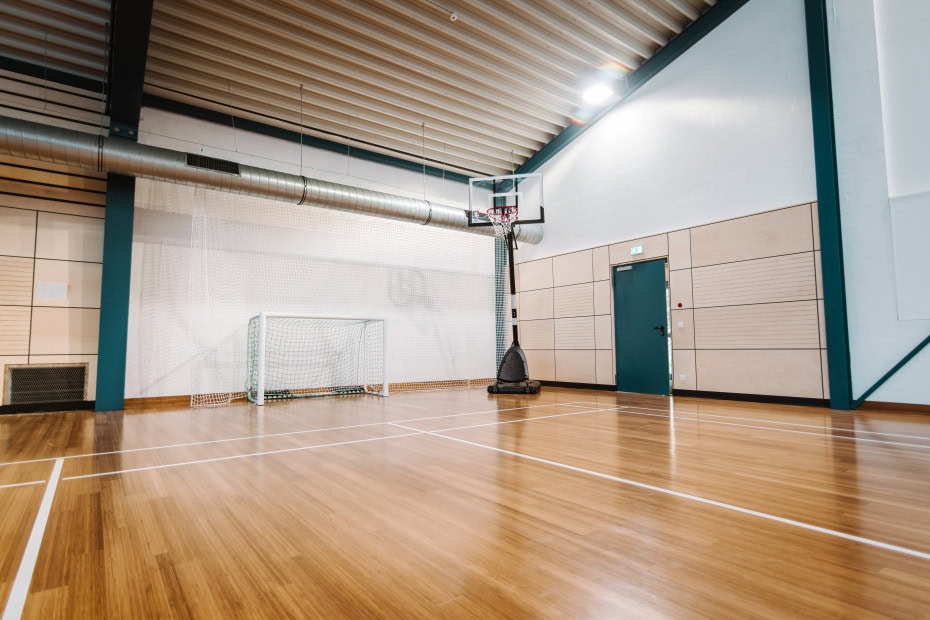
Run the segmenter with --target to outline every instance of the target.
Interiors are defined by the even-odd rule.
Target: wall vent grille
[[[7,365],[4,380],[4,405],[18,405],[81,401],[85,400],[87,377],[87,364],[52,364],[50,365]]]
[[[211,170],[240,176],[240,171],[239,164],[235,162],[194,154],[186,154],[186,163],[188,166]]]

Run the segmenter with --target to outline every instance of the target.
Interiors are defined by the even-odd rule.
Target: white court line
[[[47,482],[44,480],[40,480],[38,481],[33,481],[27,482],[6,484],[0,485],[0,489],[14,488],[19,487],[29,486],[43,484]]]
[[[87,453],[57,457],[5,462],[0,462],[0,467],[56,461],[57,458],[70,459],[76,459],[119,454],[196,446],[248,440],[269,438],[347,429],[370,427],[384,425],[385,421],[335,427],[332,427],[247,436],[212,440],[127,449],[102,452]],[[395,422],[402,423],[493,413],[556,406],[572,406],[574,402],[501,409],[418,418],[399,420]]]
[[[609,408],[597,409],[542,416],[500,422],[495,422],[458,427],[452,427],[430,431],[436,433],[477,428],[491,426],[499,426],[509,424],[528,422],[562,417],[588,414],[598,412],[604,412],[608,411],[615,412],[617,409]],[[390,424],[400,424],[391,422]]]
[[[481,448],[587,475],[626,485],[704,504],[823,534],[930,561],[930,554],[912,549],[850,534],[738,506],[698,496],[594,471],[474,442],[429,431],[421,431],[424,434]],[[388,423],[403,430],[415,430],[395,423]]]
[[[759,422],[810,428],[814,428],[838,432],[861,433],[893,437],[908,438],[930,441],[930,436],[921,436],[874,431],[855,429],[857,430],[846,429],[830,426],[806,424],[764,419],[722,415],[688,411],[676,409],[676,415],[681,413],[705,417],[719,418],[723,419]],[[624,408],[632,408],[641,410],[662,412],[669,411],[666,409],[653,408],[641,406],[625,405]],[[578,403],[579,405],[590,406],[603,406],[599,404],[585,403]]]
[[[411,433],[397,435],[315,445],[237,455],[228,456],[143,467],[118,470],[106,472],[73,476],[63,478],[64,481],[108,476],[170,468],[209,463],[268,455],[310,450],[321,448],[347,445],[405,437],[422,434],[422,430]]]
[[[729,423],[710,420],[705,420],[700,417],[684,417],[688,415],[703,415],[701,414],[689,414],[676,411],[676,419],[680,421],[690,421],[705,424],[711,424],[764,430],[768,431],[807,435],[834,440],[840,440],[875,443],[892,446],[902,446],[926,450],[930,450],[930,445],[917,444],[902,442],[895,442],[877,439],[837,436],[824,433],[816,433],[812,432],[753,425]],[[672,416],[632,411],[633,407],[626,406],[625,408],[615,410],[619,413],[665,419],[670,419]],[[579,407],[582,405],[568,405]]]
[[[17,620],[21,618],[29,588],[32,579],[51,508],[63,465],[63,459],[59,458],[55,462],[30,535],[18,570],[11,589],[2,618],[2,620]]]

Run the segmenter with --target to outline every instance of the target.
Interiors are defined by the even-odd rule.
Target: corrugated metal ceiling
[[[145,93],[279,127],[296,130],[353,148],[360,148],[473,176],[511,172],[574,121],[594,112],[583,107],[581,92],[599,77],[613,78],[621,89],[623,75],[636,68],[707,10],[716,0],[289,0],[155,0],[145,82]],[[99,80],[105,79],[109,0],[0,0],[0,55]]]

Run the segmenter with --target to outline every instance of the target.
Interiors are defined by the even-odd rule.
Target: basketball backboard
[[[469,195],[468,226],[492,226],[488,213],[489,209],[505,207],[516,209],[518,211],[512,224],[544,223],[543,177],[541,173],[529,173],[473,178],[469,179]]]

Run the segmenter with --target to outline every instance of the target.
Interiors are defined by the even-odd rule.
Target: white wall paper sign
[[[68,294],[68,287],[67,283],[48,282],[37,282],[35,286],[35,296],[37,300],[58,300],[62,301],[67,300]]]

